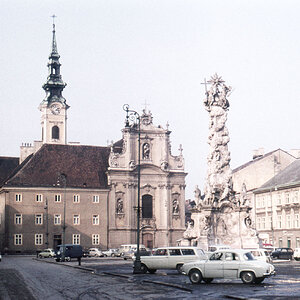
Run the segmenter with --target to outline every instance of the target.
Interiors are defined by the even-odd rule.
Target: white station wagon
[[[141,256],[141,266],[142,272],[146,273],[147,271],[150,273],[155,273],[157,269],[172,269],[177,270],[180,274],[182,271],[182,267],[185,263],[202,259],[207,259],[207,256],[202,249],[194,247],[183,247],[177,246],[179,247],[164,247],[158,248],[153,251],[151,256]]]
[[[242,282],[247,284],[254,283],[261,283],[266,278],[275,275],[274,266],[266,262],[257,260],[253,256],[250,251],[238,249],[230,249],[214,252],[209,259],[184,264],[182,270],[184,274],[189,276],[190,281],[194,284],[200,283],[203,279],[204,283],[209,283],[218,278],[233,279],[241,278]]]

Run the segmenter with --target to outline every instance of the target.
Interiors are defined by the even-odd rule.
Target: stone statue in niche
[[[145,143],[143,144],[143,148],[142,151],[143,149],[142,155],[143,153],[143,159],[150,159],[150,147],[149,143]]]
[[[121,198],[117,199],[116,208],[116,210],[117,214],[121,214],[124,213],[123,200],[124,199]]]
[[[178,215],[179,213],[179,205],[178,200],[176,197],[173,201],[172,206],[172,211],[173,215]]]

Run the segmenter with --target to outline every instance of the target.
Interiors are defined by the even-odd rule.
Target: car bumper
[[[264,278],[274,276],[276,275],[276,271],[274,270],[269,273],[265,273],[264,272],[263,277],[266,277]]]

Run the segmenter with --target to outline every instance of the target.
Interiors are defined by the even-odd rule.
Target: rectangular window
[[[281,203],[281,193],[278,193],[277,196],[277,205],[281,205],[282,201]]]
[[[92,234],[92,245],[99,245],[100,243],[100,235],[98,234]]]
[[[15,201],[17,202],[21,202],[22,200],[22,194],[15,194]]]
[[[257,229],[261,229],[261,219],[259,216],[257,219]]]
[[[16,214],[15,215],[15,224],[17,225],[21,225],[22,223],[22,214],[18,214],[20,213]]]
[[[54,201],[57,202],[61,202],[61,195],[60,194],[56,194],[54,198]]]
[[[261,207],[264,208],[265,206],[265,197],[263,196],[261,200]]]
[[[299,214],[295,214],[294,217],[294,226],[295,228],[299,228]]]
[[[269,224],[269,229],[272,229],[273,225],[273,220],[272,216],[268,216]]]
[[[73,215],[73,224],[76,225],[80,225],[80,215]]]
[[[54,225],[61,225],[61,214],[55,214],[54,217]]]
[[[22,234],[14,234],[14,244],[17,245],[22,245],[22,239],[23,241],[22,237]]]
[[[279,248],[282,248],[283,245],[282,238],[279,238]]]
[[[265,229],[266,223],[266,218],[264,217],[262,217],[262,229]]]
[[[37,194],[36,197],[36,202],[42,202],[43,200],[43,195],[41,194]]]
[[[43,243],[43,234],[35,234],[35,245],[42,245]]]
[[[73,244],[79,245],[80,243],[80,234],[73,234]]]
[[[296,239],[296,248],[300,248],[300,239],[298,236]]]
[[[291,227],[291,215],[286,215],[286,225],[287,229],[290,229]]]
[[[75,203],[79,203],[80,201],[80,196],[76,194],[77,195],[73,195],[73,202]]]
[[[288,192],[286,192],[285,195],[285,203],[288,204],[290,203],[290,196]]]
[[[99,225],[99,215],[93,215],[92,222],[93,225]]]
[[[99,195],[93,195],[93,199],[92,202],[95,203],[99,203]]]
[[[35,214],[35,224],[38,225],[42,225],[43,223],[43,214]]]
[[[298,195],[298,191],[295,191],[294,194],[294,201],[292,202],[297,203],[299,202]]]
[[[283,216],[279,215],[277,217],[277,228],[280,229],[282,228],[282,217]]]

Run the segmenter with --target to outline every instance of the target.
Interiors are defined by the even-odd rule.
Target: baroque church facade
[[[29,253],[49,247],[54,248],[62,242],[80,244],[85,247],[97,247],[104,249],[137,242],[137,212],[138,194],[141,206],[140,223],[140,242],[150,248],[168,245],[175,245],[185,231],[185,181],[184,160],[181,147],[177,156],[172,155],[170,143],[171,130],[153,124],[152,112],[144,110],[139,117],[139,125],[127,122],[122,131],[122,137],[118,142],[106,147],[72,144],[67,142],[67,113],[69,106],[62,93],[66,85],[62,79],[56,41],[55,24],[53,27],[52,50],[49,57],[48,68],[49,72],[46,83],[42,86],[47,95],[40,105],[42,141],[21,145],[20,159],[0,156],[0,251],[11,253]]]

